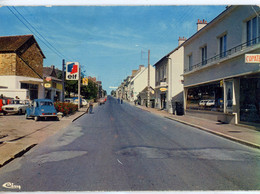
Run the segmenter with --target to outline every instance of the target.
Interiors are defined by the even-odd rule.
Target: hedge
[[[62,112],[64,116],[71,114],[72,114],[78,110],[78,105],[76,105],[72,103],[64,102],[65,103],[59,102],[55,102],[54,105],[57,111],[58,112]]]

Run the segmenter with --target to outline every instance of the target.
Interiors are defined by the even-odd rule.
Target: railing
[[[184,73],[186,73],[200,67],[207,65],[209,63],[213,63],[211,62],[217,61],[221,59],[227,58],[228,56],[233,55],[233,54],[243,50],[248,47],[253,46],[260,43],[260,37],[258,37],[256,38],[239,45],[228,50],[217,55],[213,57],[203,61],[188,68],[184,69]]]

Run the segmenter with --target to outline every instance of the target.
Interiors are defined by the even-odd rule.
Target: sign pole
[[[65,94],[65,74],[64,70],[65,66],[65,61],[63,58],[62,65],[62,102],[64,102]]]
[[[79,73],[78,86],[78,111],[80,108],[80,93],[81,79],[81,72],[80,63],[78,66],[79,70],[78,68]]]

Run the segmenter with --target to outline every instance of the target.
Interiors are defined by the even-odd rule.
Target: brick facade
[[[16,55],[15,53],[11,53],[1,54],[0,52],[0,76],[3,75],[16,75]]]
[[[26,50],[20,57],[17,54],[17,61],[16,65],[17,69],[16,74],[17,76],[21,76],[30,77],[39,78],[39,74],[40,75],[42,79],[43,75],[43,57],[40,53],[38,47],[35,45],[37,44],[34,44]],[[31,66],[34,70],[34,71],[30,68]],[[24,62],[25,60],[27,63],[27,64]],[[28,63],[30,66],[30,67],[27,65]],[[37,74],[38,72],[38,76]]]
[[[7,76],[11,75],[38,78],[42,79],[43,77],[43,60],[45,57],[41,51],[33,36],[24,36],[25,41],[21,46],[17,46],[17,48],[12,50],[7,50],[5,53],[5,49],[1,50],[0,57],[0,76]],[[22,36],[18,36],[19,39]]]

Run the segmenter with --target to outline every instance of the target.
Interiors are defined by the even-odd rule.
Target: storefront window
[[[226,87],[226,109],[227,113],[232,113],[233,111],[233,82],[231,81],[227,81],[226,83],[225,81]]]
[[[257,76],[249,78],[241,78],[240,81],[240,120],[246,122],[253,122],[260,123],[260,76],[259,74],[257,79]]]
[[[187,101],[187,105],[186,109],[201,110],[212,111],[223,112],[223,87],[219,85],[221,84],[219,83],[212,83],[214,84],[202,85],[197,87],[189,88],[188,91]]]
[[[28,89],[29,93],[29,97],[32,101],[33,100],[38,98],[38,86],[37,84],[33,84],[21,83],[21,89]]]

